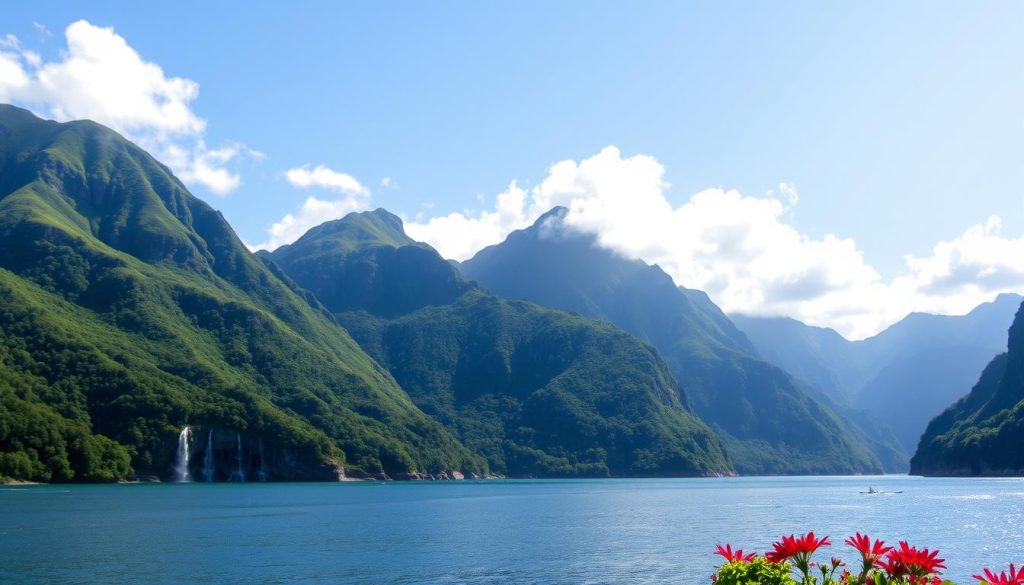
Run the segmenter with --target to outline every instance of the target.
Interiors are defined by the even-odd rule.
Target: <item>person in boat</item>
[[[869,486],[869,488],[867,492],[869,494],[874,494],[878,493],[873,486]]]

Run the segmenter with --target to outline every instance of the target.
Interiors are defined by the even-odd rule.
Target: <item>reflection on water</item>
[[[831,535],[834,544],[826,554],[854,559],[841,540],[858,530],[886,540],[903,539],[942,551],[950,568],[947,575],[966,584],[977,569],[1024,562],[1024,481],[1013,479],[928,479],[894,476],[843,478],[757,478],[330,484],[206,484],[79,486],[20,486],[0,489],[0,562],[6,583],[444,583],[509,585],[535,583],[707,583],[717,559],[710,554],[717,542],[762,551],[779,535],[809,530]],[[894,494],[859,494],[870,485]]]

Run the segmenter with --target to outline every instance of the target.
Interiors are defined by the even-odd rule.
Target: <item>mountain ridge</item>
[[[936,315],[914,312],[871,338],[850,342],[831,329],[811,327],[789,318],[759,318],[735,315],[734,319],[765,357],[845,406],[864,411],[881,423],[894,429],[904,449],[913,452],[928,421],[962,396],[964,389],[971,386],[985,365],[1005,348],[1005,331],[1023,297],[1003,292],[992,301],[980,304],[965,315]]]
[[[21,479],[56,481],[122,479],[128,472],[172,478],[176,444],[184,426],[225,440],[211,447],[222,466],[237,453],[242,478],[260,465],[276,479],[331,479],[344,472],[399,475],[449,471],[486,472],[487,465],[414,405],[386,371],[374,362],[315,301],[278,278],[270,267],[247,250],[221,214],[190,194],[169,169],[110,129],[88,121],[61,123],[41,120],[19,107],[0,106],[0,271],[0,331],[0,371],[0,421],[17,431],[0,438],[0,475]],[[34,431],[27,419],[46,425]],[[197,441],[197,455],[207,447]]]
[[[351,214],[310,231],[288,248],[270,255],[301,286],[314,292],[376,360],[387,367],[420,407],[446,425],[467,444],[485,454],[492,469],[515,476],[699,475],[732,473],[732,467],[714,435],[691,413],[686,399],[655,350],[609,325],[527,303],[500,300],[463,279],[458,270],[427,245],[413,242],[403,233],[372,241],[331,242],[336,234],[363,234],[362,226],[385,223],[400,231],[396,217],[383,210]],[[381,283],[402,282],[407,289],[417,291],[417,304],[392,294],[361,296],[332,294],[337,290],[382,290]],[[416,265],[394,261],[406,255],[414,256]]]
[[[881,472],[880,461],[842,419],[798,388],[788,374],[760,359],[750,342],[705,295],[679,288],[660,268],[620,257],[599,248],[593,238],[564,225],[565,208],[557,208],[541,217],[529,228],[512,232],[503,243],[486,248],[460,265],[465,275],[504,298],[529,300],[539,304],[610,321],[657,348],[689,396],[696,412],[724,437],[740,473],[804,473]]]
[[[1018,310],[1008,332],[1007,350],[992,359],[968,394],[930,421],[921,439],[917,451],[911,461],[911,473],[930,476],[1019,476],[1024,474],[1024,452],[1019,448],[1024,442],[1024,303]]]

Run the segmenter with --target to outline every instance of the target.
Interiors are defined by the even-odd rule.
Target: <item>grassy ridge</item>
[[[220,214],[194,197],[160,163],[113,132],[89,121],[60,124],[39,120],[24,110],[0,105],[0,258],[3,314],[2,397],[0,451],[23,454],[0,474],[23,479],[89,479],[89,466],[69,461],[72,474],[59,472],[61,453],[24,434],[24,419],[54,414],[118,455],[107,457],[110,479],[124,475],[123,454],[129,452],[135,473],[167,474],[178,429],[185,423],[240,430],[267,440],[290,464],[284,476],[315,477],[325,463],[336,462],[369,471],[396,473],[450,470],[485,471],[485,463],[413,404],[388,373],[371,360],[316,301],[290,285],[243,246]],[[25,466],[34,457],[58,462]]]

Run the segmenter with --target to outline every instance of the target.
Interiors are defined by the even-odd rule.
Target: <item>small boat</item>
[[[869,491],[863,491],[859,492],[860,494],[871,495],[897,494],[902,494],[904,491],[890,491],[888,492],[877,490],[873,487],[869,487]]]

